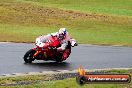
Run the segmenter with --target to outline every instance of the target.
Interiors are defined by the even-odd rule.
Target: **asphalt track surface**
[[[57,64],[57,63],[49,61],[34,61],[33,63],[29,64],[25,64],[23,60],[23,56],[27,50],[28,50],[34,46],[34,44],[15,43],[0,43],[0,74],[4,74],[21,73],[34,72],[43,71],[47,71],[66,70],[74,70],[78,68],[81,64],[84,68],[89,69],[108,68],[127,68],[132,67],[132,47],[121,47],[105,46],[87,45],[81,45],[72,48],[72,52],[70,56],[65,62]]]

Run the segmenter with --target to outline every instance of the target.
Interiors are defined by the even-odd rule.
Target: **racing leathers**
[[[66,35],[62,38],[61,37],[58,32],[55,33],[51,33],[51,36],[56,37],[59,41],[61,46],[57,48],[57,52],[61,52],[62,51],[63,52],[62,59],[65,59],[69,57],[69,53],[71,53],[71,50],[67,49],[66,49],[68,45],[69,40],[70,42],[70,37],[67,31]]]

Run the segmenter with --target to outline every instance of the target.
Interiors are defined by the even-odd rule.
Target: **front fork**
[[[41,52],[37,50],[37,47],[33,47],[35,48],[32,48],[32,50],[36,51],[33,56],[33,58],[34,58]]]
[[[39,56],[42,51],[39,51],[37,47],[33,47],[35,48],[32,48],[32,50],[36,51],[33,56],[33,58],[40,60],[43,60],[44,59],[43,56]]]

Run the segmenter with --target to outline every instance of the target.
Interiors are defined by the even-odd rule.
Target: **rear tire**
[[[63,61],[62,58],[62,54],[60,53],[56,58],[56,62],[59,63],[61,63]]]
[[[34,56],[35,51],[31,49],[29,50],[25,53],[25,54],[23,58],[26,64],[27,63],[32,63],[33,60],[34,62],[33,54]]]

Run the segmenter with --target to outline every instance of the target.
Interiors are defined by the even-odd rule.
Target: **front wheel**
[[[35,52],[35,51],[31,49],[29,50],[25,53],[25,54],[23,58],[26,64],[27,63],[32,63],[33,59],[34,60],[33,56]]]

